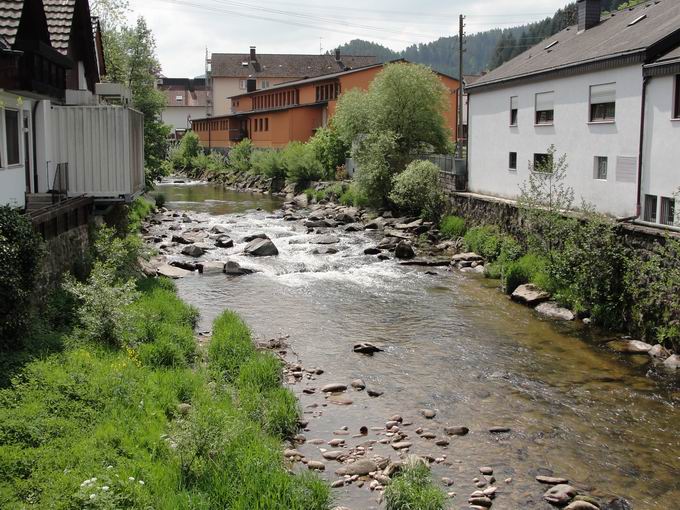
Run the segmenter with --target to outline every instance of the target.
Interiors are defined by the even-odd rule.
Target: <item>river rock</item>
[[[305,456],[302,453],[295,449],[288,449],[284,450],[284,457],[289,458],[301,457]]]
[[[473,252],[467,252],[463,253],[457,254],[451,258],[452,263],[465,262],[483,262],[483,257]]]
[[[172,279],[177,279],[182,278],[191,274],[191,271],[169,265],[170,264],[164,264],[157,268],[157,275],[168,277]]]
[[[376,219],[369,222],[364,226],[364,229],[369,230],[378,230],[384,228],[385,224],[385,220],[381,218],[376,218]]]
[[[215,226],[211,227],[210,232],[214,234],[227,234],[229,230],[225,227],[221,225],[213,225]]]
[[[340,241],[338,237],[330,235],[323,235],[316,237],[312,242],[316,244],[326,245],[335,244],[339,243]]]
[[[381,396],[385,393],[383,391],[372,388],[370,388],[366,390],[369,397],[370,397],[376,398]]]
[[[216,261],[207,261],[199,265],[199,271],[204,275],[215,275],[224,273],[225,264],[224,262]]]
[[[224,267],[224,273],[230,276],[240,276],[250,274],[254,272],[253,270],[244,268],[240,266],[241,265],[234,261],[227,261]]]
[[[182,235],[173,235],[171,238],[171,242],[179,244],[189,245],[195,242],[195,239]]]
[[[598,510],[600,508],[588,502],[584,501],[572,501],[569,505],[565,507],[565,510]]]
[[[262,257],[271,256],[275,256],[279,253],[277,248],[271,240],[267,239],[255,239],[248,244],[244,249],[244,253],[253,256]]]
[[[343,384],[339,383],[332,383],[327,385],[322,388],[322,392],[326,393],[330,393],[343,392],[347,390],[347,386]]]
[[[324,463],[317,461],[308,461],[307,464],[308,469],[311,470],[325,471],[326,467]]]
[[[492,506],[492,500],[486,496],[482,495],[483,496],[474,497],[470,497],[467,502],[471,504],[471,505],[480,507],[489,508]]]
[[[546,476],[540,475],[536,476],[536,481],[544,484],[553,485],[568,484],[570,481],[564,478]]]
[[[508,427],[502,426],[495,426],[488,429],[490,433],[496,434],[499,433],[507,433],[511,431],[512,430]]]
[[[536,306],[550,299],[550,294],[547,292],[532,284],[526,284],[518,287],[512,294],[512,299],[517,302],[531,306]]]
[[[626,500],[622,498],[615,498],[607,503],[601,506],[601,510],[632,510],[631,504]]]
[[[314,249],[311,253],[315,255],[329,255],[336,254],[340,251],[336,248],[331,246],[322,246]]]
[[[386,237],[381,240],[377,246],[378,249],[383,250],[394,250],[399,242],[399,239],[394,237]]]
[[[460,426],[456,426],[452,427],[445,427],[445,431],[447,435],[454,436],[463,436],[468,434],[469,432],[469,428]]]
[[[412,447],[412,443],[408,441],[400,441],[391,444],[392,448],[396,450],[400,450]]]
[[[652,349],[653,345],[637,340],[629,340],[617,340],[606,343],[608,348],[616,352],[626,354],[647,354]]]
[[[257,239],[269,239],[269,237],[264,233],[257,233],[259,234],[254,234],[246,236],[241,239],[241,241],[245,243],[249,243]]]
[[[366,386],[365,382],[361,379],[356,379],[351,382],[351,386],[356,389],[358,390],[362,390],[366,388]]]
[[[354,404],[353,403],[353,401],[349,398],[343,395],[331,395],[328,399],[329,402],[338,405],[345,405],[345,406]]]
[[[182,249],[181,253],[185,255],[197,258],[205,254],[205,249],[199,246],[192,244],[193,245],[188,245]]]
[[[436,411],[429,409],[421,409],[419,413],[427,419],[433,419],[436,415]]]
[[[339,224],[351,224],[355,222],[356,218],[346,212],[342,212],[338,214],[337,214],[334,219]]]
[[[544,493],[544,499],[550,503],[557,506],[566,506],[579,492],[573,487],[567,484],[558,484]]]
[[[234,242],[230,237],[226,236],[222,236],[218,238],[217,238],[215,242],[216,247],[221,248],[231,248],[234,246]]]
[[[658,359],[663,360],[667,359],[670,355],[668,351],[662,344],[657,344],[652,347],[648,353],[648,355],[654,358]]]
[[[381,253],[381,249],[376,247],[369,247],[364,250],[364,254],[367,255],[377,255]]]
[[[409,243],[405,241],[401,241],[395,248],[395,257],[399,259],[411,259],[415,257],[415,252],[412,247]]]
[[[556,320],[573,321],[576,317],[574,313],[570,310],[559,306],[556,302],[551,301],[539,304],[535,309],[538,313],[545,316]]]
[[[334,450],[330,451],[322,452],[322,456],[327,460],[337,460],[344,455],[345,455],[345,452],[341,450]]]
[[[680,369],[680,355],[674,354],[666,359],[663,364],[666,369],[673,371]]]
[[[368,342],[363,342],[354,345],[353,350],[354,352],[371,355],[377,352],[382,352],[384,350]]]
[[[378,465],[374,461],[367,459],[360,459],[355,462],[342,467],[336,470],[336,474],[340,475],[359,476],[365,476],[372,472],[379,470]]]
[[[362,230],[362,226],[356,223],[353,223],[348,225],[344,228],[345,232],[357,232]]]

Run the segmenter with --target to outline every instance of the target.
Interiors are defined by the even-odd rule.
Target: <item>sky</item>
[[[319,54],[355,38],[372,40],[398,51],[414,43],[424,43],[458,33],[458,14],[466,15],[466,32],[473,33],[498,27],[503,28],[543,19],[566,4],[566,0],[304,0],[129,0],[131,9],[128,18],[131,23],[139,16],[145,17],[156,38],[157,51],[165,77],[194,77],[203,74],[206,48],[212,53],[248,52],[250,46],[256,46],[258,53],[296,53]]]

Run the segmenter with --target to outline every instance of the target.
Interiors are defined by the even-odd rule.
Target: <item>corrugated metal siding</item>
[[[143,191],[144,182],[143,139],[143,115],[139,112],[126,108],[115,106],[82,107],[78,106],[54,106],[52,110],[53,142],[54,151],[52,155],[51,167],[61,163],[68,163],[69,173],[69,194],[89,194],[94,196],[115,198],[132,195]]]

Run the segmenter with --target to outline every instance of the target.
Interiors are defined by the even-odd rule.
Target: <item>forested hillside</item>
[[[464,74],[477,74],[483,71],[491,70],[534,45],[567,27],[576,23],[576,4],[571,2],[551,16],[539,22],[506,29],[495,29],[468,35],[465,42]],[[395,51],[374,42],[356,39],[339,47],[342,53],[351,54],[376,55],[381,61],[404,58],[410,61],[426,64],[441,72],[456,76],[458,72],[458,51],[459,45],[458,36],[443,37],[435,41],[411,46],[401,51]],[[636,4],[643,0],[602,0],[603,11],[625,8]]]

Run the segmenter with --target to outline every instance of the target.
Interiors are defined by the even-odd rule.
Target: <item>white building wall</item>
[[[9,93],[0,90],[0,205],[9,205],[23,208],[25,204],[26,182],[26,150],[24,142],[23,121],[24,112],[27,112],[30,118],[33,103],[31,100]],[[18,110],[20,127],[19,142],[19,153],[20,163],[15,165],[9,165],[7,159],[7,153],[5,129],[6,129],[4,111],[6,109]],[[32,146],[28,146],[29,158],[28,164],[31,170],[31,186],[33,186],[33,167]],[[29,136],[31,127],[29,123]]]
[[[642,196],[642,203],[646,194],[657,196],[657,218],[660,218],[661,197],[674,198],[680,191],[680,119],[673,119],[673,105],[675,81],[675,76],[660,76],[651,78],[647,89],[645,129],[645,147],[643,159]],[[676,200],[676,212],[680,212],[680,200]]]
[[[180,106],[182,107],[168,106],[162,111],[162,121],[172,127],[173,132],[179,129],[184,130],[188,129],[190,125],[187,118],[196,119],[206,117],[206,106]]]
[[[539,80],[488,91],[470,91],[469,108],[469,191],[512,199],[519,197],[520,186],[529,177],[528,163],[533,160],[534,153],[545,153],[550,145],[554,145],[558,155],[567,154],[568,171],[567,184],[575,188],[577,204],[583,199],[592,204],[601,212],[619,217],[628,217],[636,214],[637,190],[636,175],[632,182],[620,182],[622,176],[617,176],[617,156],[632,157],[637,162],[639,145],[642,79],[641,65],[620,68],[549,80]],[[616,82],[616,120],[612,123],[589,123],[589,109],[590,86]],[[535,93],[554,91],[554,124],[535,126]],[[606,181],[595,179],[595,156],[608,156],[608,177]],[[510,127],[510,96],[519,96],[518,127]],[[517,171],[509,170],[509,152],[517,152]]]

